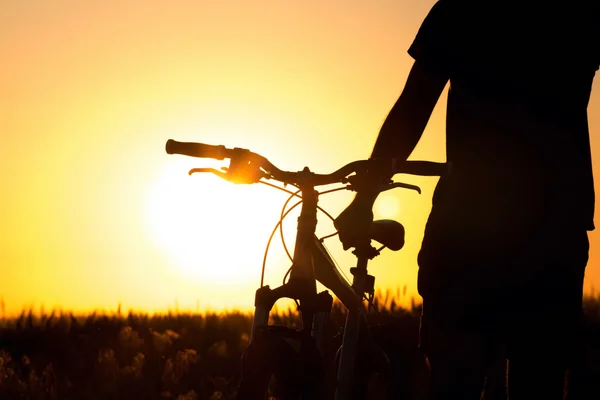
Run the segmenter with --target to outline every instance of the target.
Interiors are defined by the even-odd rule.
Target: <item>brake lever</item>
[[[379,193],[396,188],[403,188],[416,191],[421,195],[421,190],[418,186],[410,184],[399,182],[388,181],[387,183],[381,184],[374,187],[370,187],[366,186],[363,182],[358,182],[352,178],[355,177],[348,177],[350,178],[345,180],[349,183],[346,187],[346,189],[357,192],[363,190],[371,192]]]
[[[395,188],[403,188],[416,191],[420,194],[421,194],[421,188],[415,185],[398,182],[394,182],[391,184],[386,186],[384,189],[380,190],[380,192],[386,191]]]
[[[221,167],[222,172],[213,168],[194,168],[188,171],[188,175],[192,175],[194,173],[204,173],[208,172],[213,174],[229,182],[237,184],[247,184],[256,183],[263,178],[267,178],[269,176],[260,170],[256,170],[254,171],[249,169],[245,170],[238,169],[236,172],[232,172],[232,170],[226,167]]]
[[[190,176],[195,173],[212,173],[222,178],[227,180],[226,175],[226,174],[217,170],[213,168],[194,168],[189,170],[188,175],[190,175]]]

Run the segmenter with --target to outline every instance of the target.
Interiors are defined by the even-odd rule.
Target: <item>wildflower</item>
[[[143,347],[145,341],[140,337],[138,332],[133,330],[130,326],[127,326],[122,328],[122,329],[119,333],[119,340],[122,346],[128,348],[137,349]]]
[[[57,385],[57,381],[55,372],[53,367],[51,363],[46,366],[46,367],[42,373],[42,381],[44,385],[46,393],[48,393],[51,398],[56,398]]]
[[[142,373],[145,362],[145,355],[142,353],[137,353],[134,357],[131,365],[125,366],[122,370],[123,374],[130,375],[137,380],[142,378]]]
[[[157,332],[153,332],[153,343],[156,349],[160,352],[166,351],[166,348],[172,345],[173,341],[179,339],[180,335],[175,332],[171,330],[167,330],[162,334]]]
[[[198,356],[196,351],[192,349],[187,349],[184,351],[178,351],[174,361],[170,358],[165,362],[165,366],[161,380],[167,384],[177,384],[185,373],[188,373],[191,365],[196,364],[198,360]]]
[[[221,391],[215,391],[211,396],[209,399],[210,400],[220,400],[224,399],[224,395],[223,394]]]
[[[228,347],[226,342],[224,341],[218,341],[213,344],[208,350],[209,354],[218,356],[219,357],[227,357],[228,353]]]
[[[192,390],[187,393],[183,395],[179,395],[177,398],[177,400],[198,400],[199,398],[198,394],[194,391]],[[211,399],[212,400],[212,396]]]

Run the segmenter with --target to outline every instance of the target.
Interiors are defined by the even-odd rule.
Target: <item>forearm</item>
[[[397,158],[405,161],[410,155],[418,143],[427,124],[429,116],[424,114],[427,112],[422,108],[414,109],[405,97],[401,96],[390,111],[381,128],[370,158]],[[415,113],[422,114],[417,116]]]
[[[433,110],[447,82],[447,78],[426,68],[415,62],[412,68],[403,91],[382,125],[371,156],[373,158],[398,158],[404,160],[408,158],[421,138]]]

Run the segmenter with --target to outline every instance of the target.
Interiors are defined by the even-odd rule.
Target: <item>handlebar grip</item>
[[[206,158],[211,158],[221,160],[228,157],[227,151],[228,149],[222,145],[215,146],[201,143],[187,142],[180,142],[170,139],[166,143],[166,150],[167,154],[179,154],[193,157]]]
[[[402,173],[414,175],[427,176],[444,176],[450,173],[451,167],[451,163],[443,163],[427,161],[406,161],[396,166],[396,173]]]

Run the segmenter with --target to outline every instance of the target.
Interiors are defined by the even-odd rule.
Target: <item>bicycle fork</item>
[[[326,332],[327,325],[333,302],[333,298],[328,291],[324,291],[317,294],[313,305],[311,304],[311,310],[307,310],[312,316],[312,323],[310,327],[310,331],[318,350],[322,353]],[[277,294],[286,286],[283,286],[272,290],[269,286],[265,286],[256,290],[255,301],[255,308],[250,340],[250,344],[257,337],[258,331],[264,327],[268,326],[270,312],[275,302],[282,297]],[[303,321],[309,315],[304,315]]]

